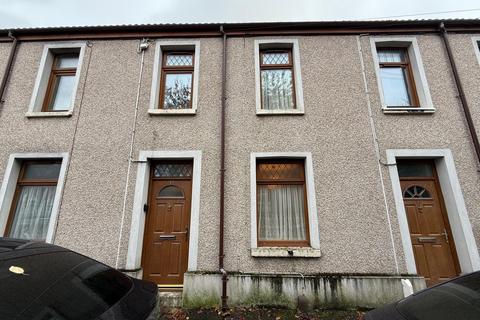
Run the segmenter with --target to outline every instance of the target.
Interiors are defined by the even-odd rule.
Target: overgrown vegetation
[[[230,309],[224,313],[220,310],[211,308],[189,309],[185,309],[175,308],[162,310],[159,319],[172,320],[220,320],[291,320],[342,320],[361,320],[364,313],[360,311],[330,310],[314,310],[310,312],[303,312],[299,310],[271,308],[251,307],[239,308]]]

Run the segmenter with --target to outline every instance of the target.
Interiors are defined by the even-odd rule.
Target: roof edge
[[[228,33],[233,36],[263,35],[279,33],[299,34],[306,33],[328,33],[347,34],[400,32],[434,32],[438,31],[440,23],[444,22],[447,28],[453,31],[462,32],[480,32],[480,19],[428,19],[426,20],[376,20],[324,21],[276,22],[219,23],[166,24],[148,24],[81,26],[53,27],[0,29],[0,40],[6,40],[10,31],[21,40],[33,40],[44,37],[61,36],[73,38],[86,38],[116,37],[167,36],[175,37],[190,36],[220,36],[220,25]]]

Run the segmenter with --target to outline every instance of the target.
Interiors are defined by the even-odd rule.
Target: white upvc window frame
[[[416,37],[407,37],[400,36],[396,37],[370,37],[371,48],[381,103],[382,111],[386,113],[431,113],[435,112],[426,76],[424,69],[419,47]],[[387,107],[385,102],[380,74],[380,69],[377,51],[377,47],[396,47],[407,48],[408,54],[415,83],[415,88],[420,105],[420,107],[395,107],[397,108]]]
[[[152,78],[150,99],[148,113],[151,115],[192,115],[196,114],[198,106],[199,77],[200,69],[200,40],[163,40],[161,41],[156,41]],[[184,49],[194,50],[194,64],[192,94],[192,107],[188,109],[163,109],[159,108],[160,90],[162,74],[162,63],[163,51],[168,50],[186,50]]]
[[[315,258],[321,256],[317,209],[316,202],[314,176],[312,156],[310,152],[257,152],[251,153],[250,160],[250,182],[251,204],[251,255],[255,257],[292,257]],[[308,213],[309,241],[310,247],[259,247],[257,236],[257,182],[256,171],[257,161],[262,159],[283,159],[287,160],[296,159],[301,159],[305,161],[305,178]]]
[[[480,66],[480,36],[473,36],[472,39],[473,44],[474,48],[474,51],[477,58],[477,60]]]
[[[13,200],[21,167],[23,162],[29,160],[52,160],[56,159],[61,160],[61,166],[51,214],[45,242],[49,243],[53,243],[55,238],[55,233],[63,190],[65,182],[65,178],[68,165],[69,157],[68,153],[16,153],[10,155],[5,172],[2,184],[0,190],[0,235],[4,235],[6,228],[8,218],[13,204]]]
[[[301,72],[300,52],[298,39],[285,39],[282,38],[278,39],[259,39],[254,41],[255,73],[256,110],[256,115],[286,115],[284,114],[299,115],[304,114],[304,107],[303,88]],[[281,48],[288,48],[292,50],[295,88],[295,93],[296,109],[288,110],[268,110],[262,109],[261,85],[260,66],[260,51],[264,49],[279,49]]]
[[[44,45],[43,51],[33,91],[26,116],[29,117],[68,117],[72,115],[75,104],[82,68],[85,52],[86,42],[57,42]],[[79,54],[78,63],[74,83],[73,91],[69,108],[68,110],[56,112],[49,112],[42,111],[42,105],[43,105],[48,85],[54,59],[55,51],[65,50],[63,49],[79,49]]]

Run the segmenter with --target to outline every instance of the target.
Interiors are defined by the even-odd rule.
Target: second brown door
[[[149,205],[146,221],[144,240],[143,265],[143,278],[164,286],[183,284],[183,277],[188,265],[189,232],[191,199],[191,163],[160,163],[155,165],[152,172]],[[171,168],[164,170],[165,166]]]
[[[433,162],[428,161],[399,163],[399,170],[404,203],[409,227],[411,240],[418,274],[424,277],[428,286],[453,278],[459,274],[458,262],[450,227]]]

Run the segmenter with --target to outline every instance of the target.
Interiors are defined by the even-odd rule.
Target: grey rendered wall
[[[480,56],[476,57],[474,46],[479,46],[480,40],[480,34],[449,34],[449,38],[454,56],[462,83],[472,115],[478,136],[480,133]],[[476,42],[475,45],[471,38],[475,38]]]
[[[11,43],[5,42],[7,43],[0,43],[0,73],[3,77],[3,71],[5,70],[7,62],[11,47],[12,46]],[[0,79],[1,81],[1,77]]]
[[[480,60],[476,55],[472,37],[475,37],[476,41],[480,40],[480,34],[450,34],[449,37],[457,67],[466,96],[475,127],[477,136],[480,140]],[[468,156],[468,150],[470,149],[473,156],[471,161],[456,159],[464,162],[460,165],[459,174],[465,183],[462,187],[469,212],[473,230],[478,245],[480,238],[480,204],[478,201],[480,194],[480,166],[479,161],[474,151],[470,136],[468,136],[468,140],[470,148],[465,148],[465,152]],[[479,46],[478,42],[474,45]],[[463,122],[466,123],[463,116]]]
[[[255,116],[254,55],[253,38],[234,38],[228,40],[226,195],[226,268],[231,271],[288,273],[297,272],[392,273],[396,271],[368,113],[356,36],[299,37],[305,107],[304,116]],[[0,176],[3,176],[8,156],[15,152],[71,152],[71,159],[60,212],[55,242],[99,259],[111,265],[116,265],[130,142],[138,75],[140,70],[140,55],[136,52],[138,41],[92,41],[86,52],[73,116],[69,118],[48,118],[26,119],[25,114],[31,96],[44,42],[21,43],[6,94],[6,102],[0,116]],[[133,159],[140,150],[203,150],[202,169],[198,270],[215,270],[217,265],[218,238],[219,144],[221,77],[221,39],[201,39],[201,51],[198,112],[195,116],[151,116],[147,114],[154,56],[154,46],[146,50]],[[322,257],[313,259],[252,258],[250,254],[250,152],[275,152],[312,151]],[[385,162],[385,150],[392,148],[448,148],[452,150],[476,239],[480,239],[478,198],[480,183],[473,151],[440,38],[435,35],[417,37],[434,106],[438,110],[432,115],[384,115],[381,110],[368,37],[360,38],[382,161]],[[468,71],[479,67],[473,52],[470,36],[458,36],[452,41],[468,48],[457,52],[471,100],[478,101],[479,90],[475,83],[479,73],[468,76]],[[117,265],[124,266],[130,226],[137,164],[132,164]],[[406,272],[388,169],[382,166],[386,196],[393,228],[399,271]],[[0,70],[4,59],[7,44],[0,44]],[[472,101],[472,109],[480,107]]]
[[[30,99],[43,48],[43,45],[39,43],[20,43],[17,48],[16,61],[11,71],[10,80],[5,93],[5,103],[1,112],[0,117],[1,124],[0,129],[1,142],[0,147],[0,174],[3,177],[9,155],[13,153],[32,152],[69,152],[72,142],[74,125],[76,122],[78,114],[77,112],[70,118],[29,119],[25,117]],[[85,78],[83,74],[80,80],[79,93],[77,96],[77,103],[82,91]]]
[[[128,121],[122,117],[112,117],[112,113],[118,111],[116,107],[124,97],[118,96],[121,90],[111,90],[108,77],[102,82],[101,75],[124,64],[119,60],[129,46],[135,48],[132,43],[120,42],[118,50],[112,52],[108,49],[109,63],[101,59],[101,43],[95,43],[93,48],[87,48],[76,99],[73,116],[68,118],[26,118],[25,116],[31,96],[42,53],[44,43],[23,43],[19,46],[16,61],[11,76],[11,83],[7,90],[6,101],[2,115],[1,137],[6,137],[5,142],[1,144],[2,176],[9,154],[19,152],[69,152],[72,156],[68,173],[54,242],[111,263],[114,251],[115,237],[110,234],[116,231],[118,223],[116,218],[121,196],[117,191],[117,183],[112,183],[112,178],[125,171],[125,166],[118,162],[125,159],[109,150],[126,154],[125,146],[128,137],[122,135],[121,124]],[[125,77],[117,77],[121,81],[125,81],[133,71],[126,64],[123,70]],[[84,81],[88,71],[88,82]],[[75,148],[71,149],[74,142]],[[74,139],[75,129],[77,133]]]
[[[305,105],[305,116],[255,116],[254,49],[254,38],[238,38],[229,40],[227,155],[227,268],[232,271],[251,272],[300,272],[304,273],[323,272],[342,272],[389,273],[395,271],[386,219],[365,98],[361,68],[355,36],[335,37],[299,37],[300,55]],[[308,259],[255,258],[250,257],[250,207],[249,158],[251,152],[285,152],[305,151],[312,152],[322,258]]]
[[[130,141],[141,56],[136,52],[138,41],[123,41],[92,41],[86,50],[73,116],[69,118],[26,118],[25,114],[30,100],[43,48],[44,42],[22,43],[18,49],[17,60],[12,71],[11,82],[7,90],[5,107],[1,115],[0,137],[4,137],[0,146],[0,173],[2,177],[10,154],[20,152],[70,152],[71,158],[57,228],[55,243],[86,254],[112,265],[116,264]],[[221,42],[216,39],[202,41],[200,82],[198,114],[194,116],[151,117],[147,114],[154,53],[153,45],[146,51],[144,72],[139,103],[139,112],[133,158],[137,157],[139,150],[203,150],[202,193],[200,220],[205,222],[200,229],[199,269],[213,269],[216,263],[218,195],[218,109],[220,97],[220,67]],[[119,266],[124,265],[129,231],[136,172],[135,163],[131,171],[127,197],[123,234],[121,240]]]
[[[480,217],[478,213],[480,208],[477,200],[480,193],[480,177],[473,148],[462,109],[455,86],[454,81],[442,40],[438,35],[416,35],[433,103],[436,110],[434,114],[419,114],[395,115],[382,113],[368,36],[362,39],[362,46],[365,50],[364,56],[367,73],[368,85],[372,93],[371,97],[374,120],[379,140],[379,145],[382,162],[386,163],[386,149],[450,149],[453,154],[456,168],[475,238],[478,244],[480,237],[479,221]],[[388,201],[392,214],[396,239],[396,247],[401,249],[400,237],[388,170],[387,166],[382,166]],[[470,61],[474,52],[471,44],[467,46],[458,42],[456,50],[465,52],[458,56],[457,65],[467,64],[474,68]],[[464,73],[463,79],[471,77]],[[399,254],[399,259],[403,262],[403,256]],[[472,75],[476,72],[472,69]]]
[[[260,117],[254,114],[254,84],[253,39],[229,39],[227,158],[227,268],[232,271],[251,272],[362,272],[367,273],[394,272],[407,272],[387,165],[381,165],[387,208],[384,202],[369,120],[356,36],[324,37],[299,37],[305,105],[305,115]],[[248,162],[250,152],[267,152],[310,151],[313,155],[322,258],[316,259],[298,259],[252,258],[249,253],[250,238],[237,236],[250,233],[249,172]],[[429,87],[436,112],[430,115],[388,115],[382,113],[369,36],[359,38],[363,55],[375,127],[378,137],[381,162],[386,163],[386,149],[451,149],[475,236],[478,242],[480,235],[478,221],[480,184],[473,149],[442,42],[438,35],[417,35]],[[464,45],[460,43],[458,51],[471,51],[465,56],[459,57],[459,63],[469,59],[470,66],[474,61],[472,44]],[[394,239],[392,245],[386,216],[390,215]],[[393,246],[396,250],[397,264],[393,257]]]
[[[196,115],[170,116],[151,116],[147,114],[152,77],[154,56],[154,48],[152,44],[145,57],[145,71],[142,83],[140,102],[140,111],[138,116],[136,141],[134,148],[136,156],[140,150],[202,150],[201,186],[198,266],[198,270],[216,270],[218,255],[218,218],[219,170],[220,118],[221,84],[221,39],[201,39],[200,52],[200,67],[198,109]],[[133,166],[129,191],[125,229],[122,239],[121,266],[125,261],[131,218],[133,195],[137,167]]]
[[[11,48],[12,44],[7,42],[5,43],[0,43],[0,81],[2,81],[2,77],[4,76],[4,72],[7,64],[8,57],[10,53]],[[3,176],[6,164],[6,160],[9,156],[2,155],[0,160],[3,165],[0,166],[0,173],[3,178]],[[1,103],[0,106],[0,117],[2,117],[2,113],[4,113],[4,107]],[[2,144],[7,141],[6,137],[2,136],[1,140]],[[11,77],[9,83],[12,83]],[[9,92],[6,92],[5,95],[7,94]]]

